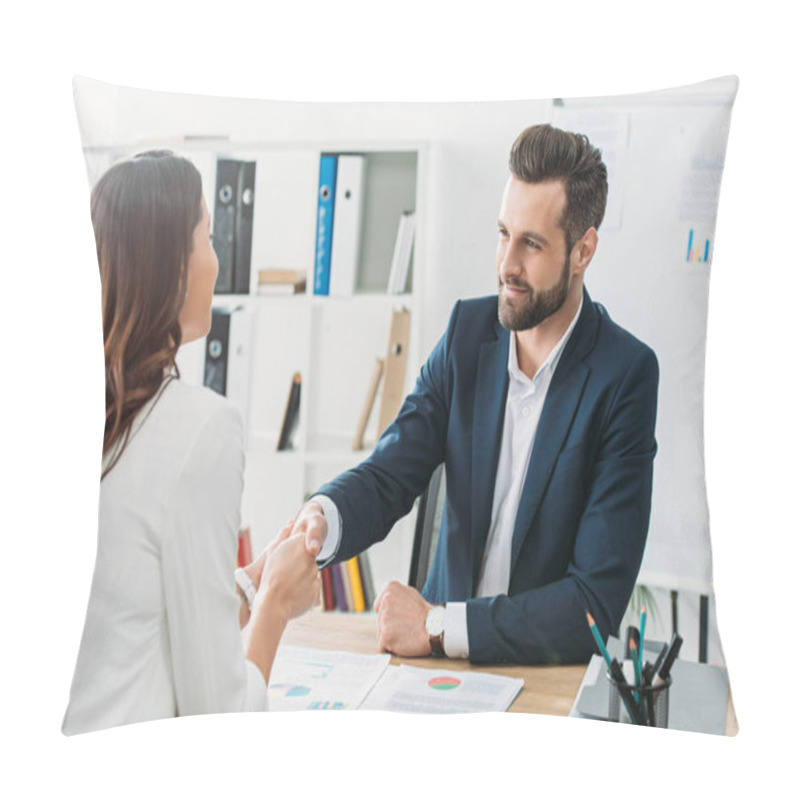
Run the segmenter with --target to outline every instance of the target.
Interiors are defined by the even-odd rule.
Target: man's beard
[[[501,324],[508,330],[517,331],[528,330],[535,327],[554,314],[563,306],[568,294],[570,279],[570,269],[569,256],[567,256],[559,281],[555,286],[547,290],[535,292],[525,281],[517,278],[510,278],[504,282],[511,286],[527,289],[530,293],[530,297],[521,305],[514,304],[499,294],[498,299],[498,313]],[[499,288],[502,293],[503,281],[499,281]]]

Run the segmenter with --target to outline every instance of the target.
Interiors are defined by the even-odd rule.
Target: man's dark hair
[[[604,215],[608,190],[607,171],[599,150],[591,144],[585,135],[564,131],[546,124],[530,126],[520,134],[512,147],[509,158],[509,168],[514,176],[526,182],[535,183],[557,179],[564,181],[566,201],[560,224],[565,234],[567,252],[571,251],[573,245],[590,227],[599,228]]]

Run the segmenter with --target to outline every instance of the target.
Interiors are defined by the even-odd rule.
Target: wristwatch
[[[237,568],[234,573],[234,576],[236,584],[246,602],[249,610],[251,609],[256,593],[256,588],[246,571],[242,568]]]
[[[431,607],[426,618],[426,629],[429,639],[432,655],[436,657],[445,657],[444,642],[444,631],[445,607],[441,605]]]

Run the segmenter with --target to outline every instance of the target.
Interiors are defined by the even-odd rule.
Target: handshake
[[[244,602],[240,614],[240,622],[244,630],[250,622],[250,617],[257,605],[268,604],[285,623],[302,614],[319,603],[321,584],[317,560],[327,539],[328,525],[321,505],[312,499],[303,506],[295,519],[290,520],[256,560],[244,568],[255,589],[255,598],[249,612]],[[403,657],[427,656],[432,653],[426,626],[427,613],[434,607],[415,589],[393,580],[375,600],[373,609],[378,615],[378,645],[382,649]]]

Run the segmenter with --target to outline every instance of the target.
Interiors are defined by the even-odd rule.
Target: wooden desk
[[[391,663],[395,665],[404,664],[425,668],[445,668],[449,670],[478,671],[524,679],[524,686],[508,711],[564,716],[569,714],[586,670],[586,665],[552,666],[474,666],[464,660],[428,658],[400,658],[392,656]],[[375,615],[329,612],[314,610],[289,624],[282,640],[291,645],[346,651],[366,654],[381,653],[377,645],[376,620]],[[732,736],[738,732],[738,724],[729,693],[725,735]]]
[[[391,663],[395,665],[404,664],[424,668],[444,668],[455,671],[478,671],[524,679],[524,686],[509,710],[515,712],[568,716],[586,669],[586,665],[554,666],[473,666],[468,661],[434,658],[399,658],[392,656]],[[290,645],[338,650],[367,654],[381,653],[377,644],[376,621],[374,615],[313,611],[289,624],[282,640]]]

